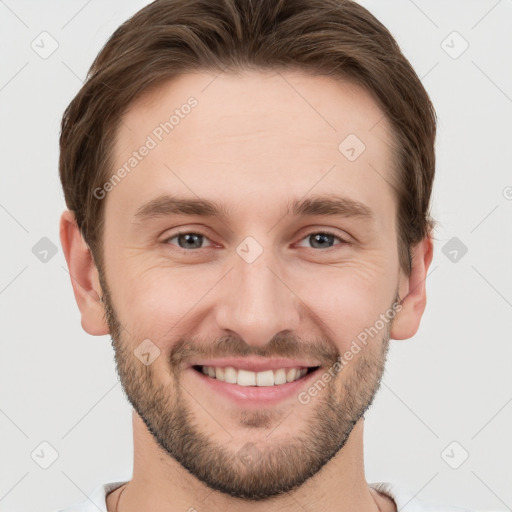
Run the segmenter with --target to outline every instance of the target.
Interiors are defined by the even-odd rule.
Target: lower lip
[[[297,398],[300,392],[305,388],[321,369],[321,367],[312,372],[308,373],[303,377],[295,381],[279,385],[269,386],[241,386],[237,384],[229,383],[210,377],[190,367],[190,371],[205,385],[212,391],[233,401],[237,404],[246,407],[258,407],[274,405],[291,398]]]

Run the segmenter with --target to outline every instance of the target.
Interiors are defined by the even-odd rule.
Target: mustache
[[[227,335],[210,341],[184,338],[177,341],[171,350],[170,359],[172,366],[179,368],[195,359],[210,359],[228,357],[258,356],[268,358],[274,357],[314,359],[319,361],[326,366],[332,366],[338,359],[340,355],[334,344],[323,338],[312,341],[304,341],[299,337],[288,335],[276,335],[266,344],[261,346],[249,345],[240,338],[235,336]]]

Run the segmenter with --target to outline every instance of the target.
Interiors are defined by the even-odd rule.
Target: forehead
[[[127,171],[121,182],[107,196],[108,203],[112,202],[127,215],[133,215],[140,205],[163,192],[223,200],[233,203],[249,191],[254,198],[285,201],[311,193],[339,192],[365,203],[380,201],[382,208],[392,206],[393,194],[389,184],[393,168],[392,133],[384,114],[370,94],[350,81],[292,71],[280,72],[246,71],[235,74],[200,72],[181,75],[167,81],[137,99],[126,112],[119,127],[115,144],[113,173],[123,166]]]

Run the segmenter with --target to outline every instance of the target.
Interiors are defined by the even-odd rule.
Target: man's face
[[[383,372],[392,321],[381,321],[397,299],[400,278],[396,229],[396,204],[390,182],[393,169],[389,127],[380,109],[367,93],[353,84],[291,72],[279,74],[249,72],[238,75],[188,74],[174,79],[134,103],[123,119],[115,147],[114,172],[139,151],[137,163],[106,196],[104,243],[105,268],[101,280],[120,378],[131,403],[161,447],[204,483],[229,495],[249,499],[262,499],[289,491],[316,473],[345,445],[352,430],[373,400]],[[221,206],[224,216],[174,211],[172,205],[150,203],[167,196],[188,200],[206,200]],[[345,201],[343,210],[312,208],[312,200],[341,196]],[[167,134],[161,127],[178,108],[179,120]],[[193,108],[181,108],[192,95],[198,102]],[[215,366],[219,380],[203,373]],[[363,345],[361,333],[372,331]],[[304,203],[295,212],[293,202]],[[353,359],[344,357],[352,349]]]

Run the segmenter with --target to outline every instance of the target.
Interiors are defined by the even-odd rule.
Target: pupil
[[[320,234],[313,235],[313,241],[314,239],[313,247],[317,241],[321,241],[320,242],[323,240],[324,242],[333,238],[334,238],[333,235],[328,234],[324,233],[320,233]]]
[[[180,235],[180,242],[182,241],[181,240],[185,239],[185,244],[187,244],[192,243],[194,248],[200,248],[200,239],[201,235],[193,234],[187,234],[183,235]],[[183,248],[188,248],[191,246],[189,245]],[[181,242],[179,246],[182,246]]]

